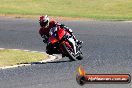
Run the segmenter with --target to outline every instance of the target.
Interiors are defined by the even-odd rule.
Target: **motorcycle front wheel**
[[[81,60],[83,59],[83,55],[81,53],[80,55],[76,57],[76,59]]]
[[[76,59],[76,57],[74,57],[73,53],[72,55],[72,51],[71,51],[67,48],[65,44],[62,44],[62,47],[64,52],[67,57],[70,57],[68,58],[72,61],[75,61]]]

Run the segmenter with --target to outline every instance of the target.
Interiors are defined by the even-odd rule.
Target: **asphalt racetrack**
[[[132,88],[132,83],[126,84],[87,84],[83,86],[78,85],[76,81],[77,68],[78,68],[81,64],[88,74],[97,74],[95,73],[104,74],[111,74],[109,73],[119,74],[123,73],[124,74],[128,74],[132,75],[132,23],[130,22],[120,22],[100,21],[61,21],[61,23],[63,23],[72,28],[74,33],[77,37],[78,39],[84,41],[82,49],[84,55],[84,59],[80,61],[71,62],[70,63],[68,58],[62,58],[61,60],[47,63],[43,64],[36,64],[29,66],[22,67],[2,70],[1,68],[0,73],[0,88]],[[26,49],[40,51],[45,51],[45,44],[43,44],[42,40],[38,33],[39,25],[37,20],[22,19],[4,18],[0,18],[0,47],[3,48],[9,48]]]

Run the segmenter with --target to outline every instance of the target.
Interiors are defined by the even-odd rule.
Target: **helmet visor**
[[[40,26],[42,27],[46,27],[48,25],[48,21],[44,22],[40,22]]]

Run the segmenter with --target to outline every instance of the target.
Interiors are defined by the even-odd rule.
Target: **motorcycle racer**
[[[68,31],[71,36],[73,36],[74,39],[77,44],[80,45],[82,44],[82,41],[77,40],[73,34],[72,30],[63,24],[61,24],[55,21],[54,20],[50,21],[48,16],[46,15],[44,16],[40,16],[39,21],[40,26],[39,33],[42,38],[43,38],[43,42],[46,43],[48,43],[48,38],[50,37],[49,32],[52,28],[56,26],[61,26],[59,27],[66,29],[64,30]],[[50,50],[51,52],[52,46],[53,45],[48,44],[50,45],[47,45],[46,49],[48,49],[47,52],[48,50],[47,54]]]

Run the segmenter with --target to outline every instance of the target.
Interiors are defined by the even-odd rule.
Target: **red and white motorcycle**
[[[49,52],[46,52],[50,54],[49,51],[51,52],[54,51],[57,53],[63,54],[61,55],[64,57],[70,57],[68,58],[72,61],[78,60],[82,60],[83,58],[83,56],[81,50],[82,45],[81,47],[81,45],[77,45],[73,38],[65,29],[60,27],[61,26],[56,26],[58,27],[54,27],[50,30],[49,34],[50,32],[50,38],[49,36],[48,44],[52,46],[52,51],[47,49],[49,48],[47,46],[46,50]]]

